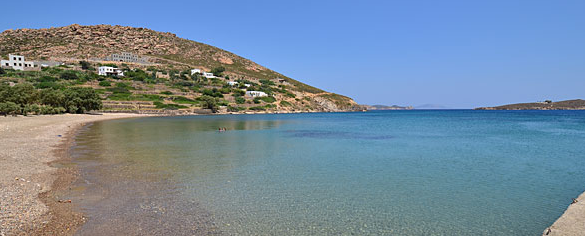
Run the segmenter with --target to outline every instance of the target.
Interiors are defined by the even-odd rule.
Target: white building
[[[195,75],[193,74],[197,73],[201,74],[201,69],[192,69],[191,71],[191,75]]]
[[[132,53],[124,52],[123,52],[119,54],[110,54],[112,55],[106,57],[105,60],[108,61],[127,62],[137,63],[148,64],[148,58],[146,57],[141,57]]]
[[[203,72],[203,76],[207,78],[215,78],[217,77],[212,74],[214,73],[207,72]]]
[[[15,70],[22,70],[20,71],[26,70],[30,70],[34,69],[34,62],[30,61],[25,61],[25,57],[24,56],[16,55],[9,54],[8,59],[9,60],[0,60],[0,65],[3,67],[7,68],[11,68]]]
[[[231,86],[235,86],[238,85],[238,82],[234,81],[228,81],[227,84]]]
[[[265,92],[259,91],[246,91],[246,96],[253,97],[264,97],[268,96]]]
[[[98,74],[101,75],[106,76],[110,75],[117,76],[124,76],[124,74],[122,70],[117,68],[106,66],[102,66],[98,68]]]
[[[250,84],[245,83],[244,86],[246,87],[250,87],[252,85]]]

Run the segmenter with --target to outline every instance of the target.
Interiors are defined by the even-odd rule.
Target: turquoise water
[[[72,152],[82,174],[77,190],[72,196],[89,218],[78,234],[204,234],[239,235],[538,235],[561,215],[573,198],[585,190],[585,111],[484,111],[456,110],[452,111],[389,111],[383,112],[170,117],[115,120],[95,123],[81,131]],[[228,132],[217,132],[218,127],[227,127]]]

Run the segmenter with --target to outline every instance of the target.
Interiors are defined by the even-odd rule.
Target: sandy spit
[[[76,172],[75,168],[57,168],[59,162],[67,158],[68,148],[76,129],[90,122],[113,119],[147,116],[138,114],[120,114],[82,115],[66,114],[64,115],[20,117],[0,117],[0,236],[9,235],[71,235],[84,220],[83,216],[73,210],[72,204],[65,199],[60,199],[58,192],[52,190],[66,189],[75,180]]]
[[[542,235],[557,236],[555,235],[570,236],[580,236],[585,235],[585,193],[582,193],[576,200],[576,202],[571,204],[560,218],[551,226],[544,231]]]

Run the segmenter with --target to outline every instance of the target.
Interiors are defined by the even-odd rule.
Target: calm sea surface
[[[71,195],[90,219],[77,234],[159,234],[285,235],[538,235],[561,215],[573,198],[585,190],[585,111],[484,111],[456,110],[452,111],[399,111],[347,113],[166,117],[114,120],[96,123],[81,130],[72,149],[74,161],[80,168],[82,175]],[[218,127],[226,127],[228,132],[217,132]]]

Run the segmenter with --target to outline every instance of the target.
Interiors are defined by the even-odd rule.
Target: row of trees
[[[98,110],[102,108],[102,103],[100,98],[96,91],[91,88],[72,87],[61,89],[55,89],[51,88],[36,90],[32,84],[28,83],[20,83],[13,86],[4,83],[0,85],[0,115],[11,115],[46,114],[73,113],[82,113],[93,110]]]

